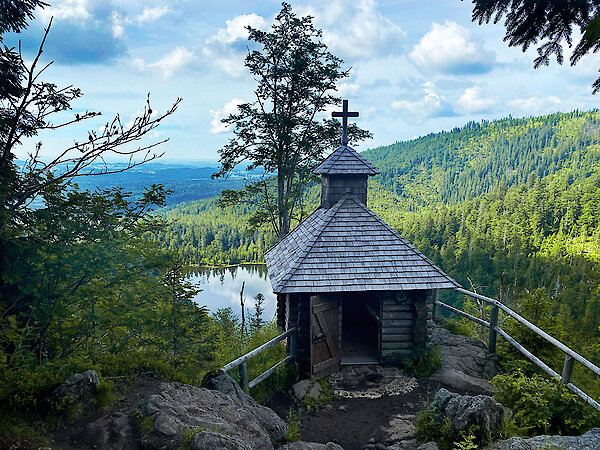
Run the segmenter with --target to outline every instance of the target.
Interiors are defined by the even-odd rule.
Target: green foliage
[[[316,381],[321,385],[323,392],[318,399],[314,399],[307,395],[303,398],[302,402],[302,406],[308,411],[314,411],[322,408],[327,405],[332,403],[335,398],[338,398],[334,392],[330,382],[328,378],[323,378]]]
[[[146,416],[141,410],[137,409],[131,414],[133,419],[135,428],[143,444],[143,442],[154,429],[154,422],[151,416]]]
[[[114,403],[118,399],[117,394],[115,391],[116,387],[113,381],[104,379],[101,379],[99,383],[96,388],[96,405],[98,409],[103,409],[109,406]]]
[[[248,221],[253,230],[266,224],[280,239],[290,231],[293,219],[301,215],[304,188],[314,177],[310,171],[320,160],[325,151],[338,142],[341,128],[339,122],[329,119],[320,120],[314,119],[328,107],[340,104],[340,99],[334,95],[337,82],[349,76],[349,71],[342,69],[342,60],[331,54],[322,40],[322,31],[314,27],[311,16],[297,17],[289,3],[284,3],[268,31],[249,27],[249,38],[254,47],[245,57],[245,64],[257,85],[254,94],[257,101],[238,105],[238,111],[223,119],[224,123],[232,126],[234,137],[219,151],[221,168],[215,177],[225,176],[242,161],[250,161],[249,169],[259,168],[265,172],[263,177],[248,184],[244,189],[236,191],[223,191],[221,205],[251,204],[255,206]],[[371,136],[353,124],[349,130],[350,137],[357,141]]]
[[[592,427],[600,425],[600,413],[592,409],[567,388],[557,380],[549,379],[535,374],[529,377],[518,371],[513,373],[497,375],[492,381],[496,389],[495,397],[499,403],[513,409],[513,419],[520,432],[527,435],[549,434],[576,435],[584,433]]]
[[[422,443],[431,441],[435,441],[442,450],[452,448],[453,444],[457,441],[458,437],[449,419],[439,417],[431,408],[427,408],[419,412],[415,426],[415,431],[418,441]]]
[[[286,440],[287,443],[291,443],[296,442],[301,440],[301,418],[299,412],[293,412],[291,408],[287,416],[286,421],[287,425]]]
[[[454,449],[457,450],[476,450],[480,448],[476,443],[476,437],[472,434],[468,434],[459,441],[460,442],[455,443]]]
[[[434,345],[430,349],[420,352],[411,358],[405,359],[402,363],[405,370],[410,374],[418,378],[428,378],[442,367],[441,349],[438,345]]]

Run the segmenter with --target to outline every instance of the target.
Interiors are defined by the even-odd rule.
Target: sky
[[[103,115],[84,124],[42,134],[44,156],[50,157],[66,147],[87,137],[86,129],[99,129],[111,115],[119,113],[125,122],[133,120],[144,107],[147,94],[151,93],[152,109],[164,112],[178,96],[184,99],[176,112],[151,134],[150,139],[170,138],[162,147],[165,160],[217,161],[218,151],[233,134],[219,122],[242,102],[252,101],[256,84],[243,64],[248,44],[246,26],[267,29],[281,8],[281,2],[268,0],[46,0],[52,6],[36,12],[36,18],[25,32],[5,38],[5,44],[14,45],[20,38],[25,58],[32,58],[51,16],[54,22],[41,60],[55,62],[45,73],[45,81],[79,87],[85,95],[73,103],[73,113],[88,110],[101,111]],[[461,126],[472,121],[539,115],[559,111],[596,109],[600,97],[591,95],[591,85],[598,75],[600,55],[588,55],[574,68],[567,63],[571,49],[566,48],[565,66],[553,62],[547,67],[533,69],[534,47],[526,52],[506,46],[503,25],[471,23],[472,3],[458,0],[313,0],[291,2],[294,13],[313,16],[315,25],[323,31],[323,43],[350,68],[350,76],[338,84],[338,95],[349,100],[351,110],[360,112],[357,125],[372,132],[374,138],[352,146],[359,151]],[[21,157],[32,150],[34,142],[25,142],[19,151]]]

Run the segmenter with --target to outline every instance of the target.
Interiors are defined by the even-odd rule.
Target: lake
[[[268,321],[274,319],[276,308],[276,297],[273,293],[265,265],[244,265],[224,268],[198,268],[194,270],[189,278],[191,282],[195,283],[203,290],[194,299],[197,304],[208,307],[211,312],[215,312],[219,308],[231,307],[236,314],[241,317],[240,291],[244,282],[245,308],[252,314],[255,302],[254,298],[259,292],[266,298],[263,304],[264,310],[263,318]]]

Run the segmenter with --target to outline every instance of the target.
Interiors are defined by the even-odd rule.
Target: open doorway
[[[359,293],[355,294],[344,294],[342,302],[342,328],[341,363],[346,365],[359,364],[377,364],[379,361],[379,328],[380,306],[379,301],[374,294],[364,293]]]

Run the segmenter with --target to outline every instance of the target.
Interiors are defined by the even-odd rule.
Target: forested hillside
[[[509,119],[491,123],[469,124],[463,128],[369,151],[365,154],[377,164],[382,173],[369,181],[369,206],[437,264],[467,288],[497,297],[501,274],[505,273],[507,302],[536,323],[598,363],[600,359],[600,292],[600,153],[599,112],[560,114],[528,119]],[[181,248],[187,261],[198,264],[217,264],[261,261],[264,252],[275,239],[269,231],[250,233],[244,218],[250,211],[242,209],[219,209],[215,199],[176,206],[164,212],[171,223],[160,239],[165,246]],[[320,187],[313,184],[307,192],[307,208],[317,208]],[[560,370],[562,355],[550,352],[549,358]],[[587,380],[594,390],[599,388],[597,381]],[[514,334],[526,342],[532,337],[521,336],[514,330]]]
[[[454,203],[475,197],[503,184],[510,186],[526,183],[531,178],[541,178],[567,169],[572,179],[588,176],[598,165],[600,158],[600,113],[596,111],[589,112],[559,113],[541,117],[517,119],[507,119],[491,122],[471,123],[451,131],[432,134],[416,139],[366,151],[363,155],[378,166],[382,174],[378,177],[383,185],[406,200],[404,207],[413,210],[437,202]]]

